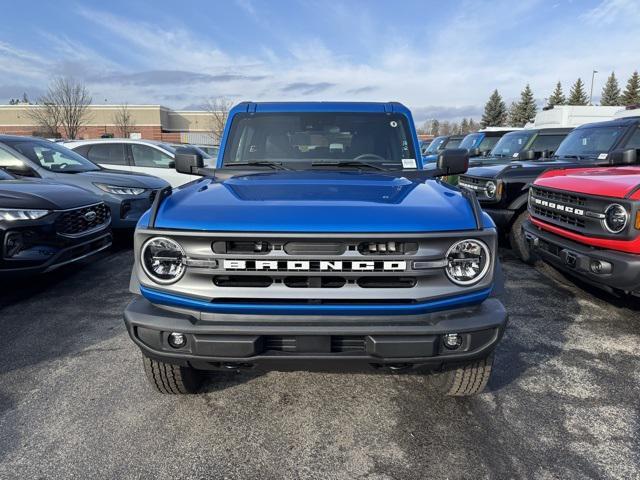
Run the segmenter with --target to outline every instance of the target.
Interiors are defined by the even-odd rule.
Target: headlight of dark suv
[[[472,239],[467,239],[456,242],[452,245],[447,252],[446,257],[447,264],[445,270],[448,277],[451,281],[459,285],[466,286],[472,285],[480,281],[488,272],[491,262],[491,255],[488,247],[483,241]]]
[[[603,224],[608,231],[612,233],[620,233],[628,225],[629,215],[626,209],[619,204],[610,204],[605,211],[605,216],[603,220]]]
[[[177,282],[184,275],[186,268],[186,255],[180,244],[170,238],[162,237],[155,237],[146,241],[141,250],[140,261],[145,272],[151,279],[160,284],[169,284]]]

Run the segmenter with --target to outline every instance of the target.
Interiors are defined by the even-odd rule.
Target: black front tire
[[[442,372],[437,374],[439,382],[439,388],[444,395],[458,397],[475,395],[481,393],[487,385],[490,378],[493,362],[493,354],[484,358],[470,363],[464,364],[456,368]]]
[[[160,393],[167,394],[190,394],[197,393],[202,382],[202,373],[190,367],[186,367],[167,363],[151,359],[143,355],[143,363],[146,376],[149,382],[154,389]]]
[[[525,238],[522,228],[523,224],[530,217],[526,210],[520,213],[512,225],[508,236],[510,245],[512,249],[522,261],[528,264],[534,263],[535,259]]]

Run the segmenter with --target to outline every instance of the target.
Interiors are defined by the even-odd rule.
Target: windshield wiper
[[[311,166],[321,166],[344,167],[365,167],[377,170],[384,171],[389,170],[382,167],[371,163],[351,160],[345,160],[347,161],[331,162],[312,162]]]
[[[584,158],[579,155],[564,155],[561,157],[557,157],[560,158],[571,158],[579,160],[583,160]]]
[[[223,167],[244,166],[266,166],[276,170],[292,170],[285,166],[280,163],[268,161],[247,161],[245,162],[230,162],[226,164],[223,164]]]

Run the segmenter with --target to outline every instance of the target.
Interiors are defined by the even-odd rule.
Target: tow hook
[[[577,259],[576,255],[570,252],[567,252],[565,261],[567,265],[573,268],[575,268],[575,267],[577,260]]]

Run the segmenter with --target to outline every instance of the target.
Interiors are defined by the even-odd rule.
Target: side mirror
[[[536,157],[536,152],[532,150],[528,149],[530,150],[524,150],[519,153],[517,159],[520,160],[534,160]]]
[[[198,169],[204,167],[204,162],[202,157],[199,153],[195,153],[190,149],[186,149],[178,148],[176,151],[174,161],[174,165],[177,172],[191,175],[192,174],[198,174]]]
[[[439,153],[437,160],[437,164],[438,176],[455,175],[463,174],[468,170],[469,162],[469,155],[467,149],[450,149]]]
[[[19,159],[12,159],[4,165],[0,164],[0,167],[8,172],[17,176],[35,177],[37,176],[31,167],[21,160]]]
[[[482,153],[480,149],[478,148],[471,148],[473,149],[469,149],[468,153],[469,157],[477,157],[482,155]]]
[[[632,148],[627,149],[616,150],[611,153],[609,157],[609,165],[626,165],[633,164],[637,163],[637,150]]]

